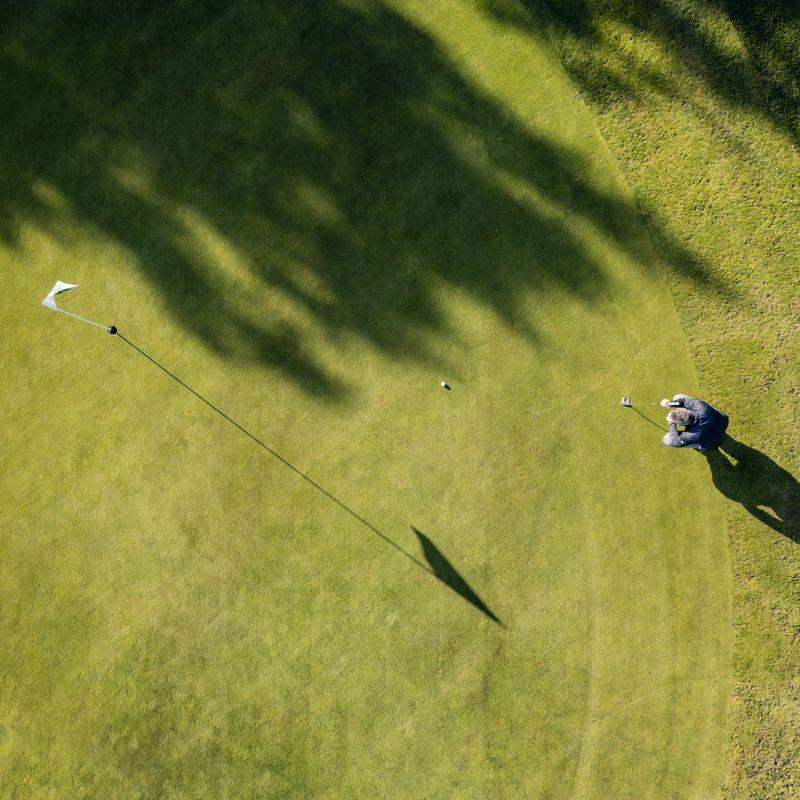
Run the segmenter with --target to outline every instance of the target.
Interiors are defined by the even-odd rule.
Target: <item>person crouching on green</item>
[[[684,394],[676,394],[672,400],[662,399],[660,405],[671,409],[666,418],[670,428],[662,440],[665,445],[680,448],[688,447],[703,452],[717,450],[725,434],[729,421],[727,416],[704,401]],[[682,431],[678,431],[678,426],[683,427]]]

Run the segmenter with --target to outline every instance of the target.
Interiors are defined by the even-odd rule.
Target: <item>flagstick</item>
[[[57,307],[52,310],[54,310],[90,324],[104,329],[111,333],[115,333],[116,329],[115,326],[108,326],[88,319],[63,309]]]

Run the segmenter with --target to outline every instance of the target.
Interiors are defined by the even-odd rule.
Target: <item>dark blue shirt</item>
[[[693,421],[683,431],[679,433],[675,424],[669,424],[669,432],[671,440],[668,444],[674,447],[690,447],[701,450],[715,450],[719,445],[728,425],[728,418],[725,414],[714,408],[709,404],[697,398],[684,397],[678,399],[674,402],[692,412],[694,416]]]

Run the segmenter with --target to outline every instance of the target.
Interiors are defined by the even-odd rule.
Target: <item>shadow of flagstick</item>
[[[502,622],[481,599],[429,538],[418,530],[412,527],[422,546],[424,555],[437,578],[495,622],[505,628]]]
[[[399,552],[421,569],[440,580],[502,627],[502,622],[491,612],[430,540],[414,528],[422,544],[425,557],[431,566],[425,564],[386,535],[371,523],[340,500],[334,495],[229,416],[122,334],[115,327],[114,332],[116,336],[160,369],[175,381],[275,458],[389,545]]]

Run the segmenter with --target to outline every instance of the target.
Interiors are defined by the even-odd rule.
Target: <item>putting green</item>
[[[621,394],[651,399],[680,390],[699,393],[668,292],[630,195],[555,57],[533,30],[512,32],[474,2],[332,2],[321,6],[288,2],[231,4],[224,13],[181,2],[108,20],[80,13],[80,3],[42,4],[10,18],[4,34],[1,103],[18,123],[2,145],[1,179],[14,187],[3,207],[2,388],[6,418],[0,624],[0,789],[11,797],[709,798],[719,796],[729,687],[729,575],[722,517],[701,456],[662,448],[659,430],[619,404]],[[375,527],[369,528],[252,442],[119,339],[37,306],[56,278],[82,284],[61,301],[65,308],[118,326],[120,331]]]

